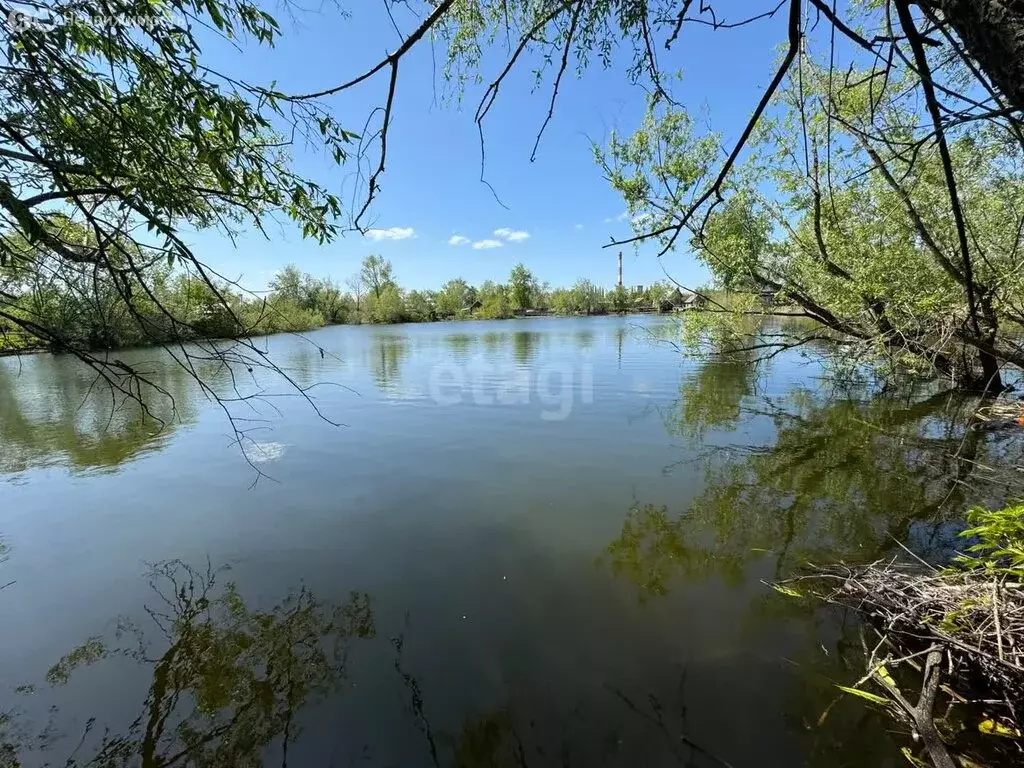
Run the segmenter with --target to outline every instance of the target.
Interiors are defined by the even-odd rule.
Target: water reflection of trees
[[[466,362],[470,356],[471,348],[475,340],[475,336],[465,333],[454,333],[445,335],[444,340],[449,349],[454,360],[458,362]]]
[[[713,355],[693,372],[685,376],[680,386],[680,397],[664,414],[666,427],[670,434],[699,439],[703,439],[709,431],[716,429],[733,429],[738,425],[745,400],[757,393],[758,364],[752,351]]]
[[[376,383],[381,389],[386,390],[396,387],[401,377],[401,368],[409,353],[407,340],[404,336],[378,333],[373,336],[369,354],[370,371]]]
[[[914,522],[926,521],[913,544],[927,553],[937,553],[951,544],[956,529],[950,526],[967,503],[985,492],[970,482],[987,449],[983,433],[966,428],[971,404],[942,394],[911,402],[882,397],[824,402],[803,391],[778,402],[767,400],[740,408],[748,390],[740,385],[725,390],[733,395],[692,400],[679,408],[679,431],[697,432],[736,423],[740,417],[769,419],[776,434],[768,445],[729,448],[725,455],[714,450],[703,453],[705,488],[686,508],[673,515],[666,506],[637,504],[628,511],[620,536],[606,552],[614,571],[633,580],[644,595],[663,594],[672,575],[703,577],[713,573],[739,580],[747,564],[771,552],[778,575],[806,562],[849,558],[870,559],[893,547],[893,539],[905,541]]]
[[[786,656],[803,683],[782,695],[792,697],[783,707],[794,728],[808,731],[805,765],[832,765],[860,736],[880,730],[867,706],[851,697],[836,703],[835,680],[856,679],[863,664],[857,622],[833,609],[778,594],[757,582],[788,576],[808,562],[869,561],[897,550],[896,541],[905,542],[933,561],[949,555],[955,545],[963,511],[970,503],[997,503],[1006,489],[993,483],[990,468],[1001,466],[1003,447],[987,433],[968,428],[977,402],[940,392],[909,392],[900,397],[849,388],[842,393],[797,389],[775,398],[760,391],[759,382],[765,363],[739,355],[718,354],[683,379],[679,400],[664,415],[670,433],[690,438],[701,450],[693,461],[703,470],[704,486],[690,502],[679,508],[636,501],[626,512],[620,532],[599,557],[603,568],[629,586],[642,603],[662,602],[689,583],[714,581],[729,589],[737,600],[747,600],[739,623],[746,637],[762,639],[785,631],[790,641]],[[869,742],[855,751],[857,765],[870,750],[877,752],[878,764],[897,758],[892,744]],[[729,446],[717,439],[734,430],[742,430],[745,439]]]
[[[410,699],[409,711],[417,720],[426,758],[421,763],[456,768],[562,768],[569,766],[620,766],[659,765],[686,768],[732,768],[727,755],[717,753],[711,744],[723,745],[723,733],[745,732],[754,740],[764,731],[762,725],[742,721],[739,707],[734,721],[727,706],[717,727],[696,733],[691,715],[706,706],[721,707],[722,702],[709,703],[707,681],[690,686],[691,670],[680,664],[665,665],[660,682],[643,686],[625,680],[622,685],[605,682],[595,698],[580,700],[569,711],[556,709],[543,699],[508,701],[501,707],[467,716],[453,735],[432,729],[430,713],[431,694],[416,677],[404,676]],[[814,659],[800,657],[789,662],[803,666],[801,684],[785,686],[798,700],[786,703],[792,732],[799,735],[804,765],[834,768],[838,765],[888,765],[898,751],[886,731],[884,717],[849,698],[837,701],[833,677],[846,673],[840,660],[820,656]],[[725,670],[703,669],[704,676]],[[852,759],[837,762],[837,756],[846,754]],[[779,765],[775,758],[762,763]]]
[[[513,360],[519,365],[527,366],[532,362],[543,339],[543,335],[538,332],[522,330],[518,330],[512,333],[512,350]]]
[[[956,523],[968,502],[998,503],[1007,490],[992,483],[990,467],[999,465],[999,448],[987,434],[968,427],[977,401],[942,392],[909,390],[898,396],[870,390],[869,384],[849,385],[837,392],[796,388],[776,398],[760,391],[759,381],[779,360],[766,361],[756,350],[729,350],[729,339],[719,338],[698,367],[683,378],[678,399],[662,414],[669,433],[690,439],[698,457],[685,460],[703,467],[704,490],[683,510],[638,503],[628,510],[620,534],[604,555],[614,571],[634,582],[645,597],[664,593],[674,575],[701,578],[714,573],[730,579],[742,579],[748,563],[770,555],[778,575],[809,561],[873,558],[906,540],[927,555],[939,556],[955,543]],[[724,445],[710,435],[742,429],[746,435],[764,435],[760,445],[747,437],[738,445]]]
[[[0,441],[4,446],[0,459],[0,473],[21,472],[36,466],[64,463],[75,470],[98,469],[112,470],[141,453],[161,445],[179,425],[195,419],[194,390],[187,371],[157,359],[148,366],[147,378],[156,386],[140,385],[138,400],[116,396],[91,372],[60,356],[40,355],[21,362],[0,361]]]
[[[9,547],[3,537],[0,535],[0,566],[5,564],[9,558]],[[15,582],[6,580],[2,571],[0,571],[0,591],[12,585]]]
[[[507,346],[509,338],[508,334],[503,332],[485,332],[480,337],[486,351],[490,355],[497,355]]]
[[[148,683],[142,706],[127,726],[118,729],[91,717],[82,729],[51,709],[52,724],[37,734],[0,713],[0,766],[11,768],[59,756],[67,767],[114,768],[132,766],[257,766],[275,756],[285,765],[315,758],[318,764],[335,764],[327,751],[347,742],[362,745],[358,760],[367,765],[426,765],[474,768],[616,765],[676,765],[703,768],[726,765],[728,741],[701,716],[691,720],[690,713],[708,707],[715,713],[723,708],[716,681],[728,659],[698,660],[694,670],[667,659],[660,675],[620,673],[604,679],[609,670],[594,668],[592,681],[554,678],[549,684],[513,685],[504,703],[483,693],[465,702],[444,675],[431,677],[431,655],[406,659],[402,635],[392,640],[393,656],[390,661],[372,652],[358,658],[380,661],[379,676],[394,676],[394,685],[379,688],[401,694],[400,699],[354,699],[344,708],[334,696],[357,697],[364,686],[348,686],[355,643],[376,633],[368,597],[353,593],[343,605],[326,604],[305,588],[291,594],[270,610],[254,610],[221,570],[190,568],[177,561],[156,565],[150,574],[154,597],[143,621],[120,620],[110,635],[85,639],[47,672],[46,683],[57,688],[87,682],[86,667],[110,664],[107,676],[119,674],[125,661],[144,668]],[[792,726],[793,737],[818,757],[804,764],[833,767],[838,749],[855,750],[858,765],[881,764],[893,750],[875,721],[863,728],[863,710],[841,704],[831,711],[828,729]],[[820,661],[813,667],[822,683],[798,684],[767,669],[765,681],[783,682],[787,695],[799,696],[786,710],[813,723],[836,693],[828,677],[839,673]],[[299,742],[310,722],[302,713],[326,700],[332,703],[331,727],[349,736],[330,746],[314,739],[313,748]],[[383,743],[347,727],[346,715],[388,702],[396,706],[412,727],[397,733],[373,729],[374,722],[396,724],[384,710],[369,712],[370,732],[384,737]],[[723,723],[725,733],[748,727],[760,734],[760,726]],[[691,670],[701,679],[689,684]]]
[[[581,350],[589,350],[593,348],[596,336],[593,330],[588,328],[588,329],[579,330],[574,335],[574,342],[576,347]]]
[[[126,657],[151,670],[152,677],[142,710],[123,733],[93,733],[93,719],[87,723],[78,746],[66,766],[234,766],[262,764],[262,750],[277,739],[286,765],[289,746],[299,734],[296,715],[306,705],[337,692],[345,676],[351,642],[374,635],[374,622],[368,596],[354,592],[342,606],[321,603],[307,587],[292,593],[268,612],[250,608],[232,583],[219,584],[224,570],[197,570],[176,561],[156,565],[149,574],[156,605],[147,608],[146,626],[122,619],[112,637],[91,637],[63,657],[46,675],[47,684],[62,687],[82,668],[113,657]]]

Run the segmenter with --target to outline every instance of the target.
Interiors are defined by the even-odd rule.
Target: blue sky
[[[487,176],[507,210],[479,180],[480,156],[474,113],[484,86],[468,85],[460,105],[444,98],[443,50],[421,42],[401,64],[385,174],[370,216],[377,239],[352,233],[324,247],[305,240],[293,228],[272,229],[269,241],[253,232],[238,239],[237,245],[212,232],[193,233],[189,239],[205,262],[252,289],[262,290],[276,269],[293,262],[312,274],[342,280],[356,271],[365,254],[379,253],[392,261],[400,284],[406,288],[431,288],[459,275],[474,285],[486,279],[504,280],[515,262],[524,262],[540,280],[563,286],[583,276],[610,288],[616,280],[616,249],[601,249],[612,237],[630,234],[622,201],[602,177],[593,160],[590,140],[603,141],[613,129],[632,133],[643,114],[644,92],[625,78],[629,51],[620,51],[617,65],[606,71],[595,65],[580,79],[567,75],[534,163],[529,161],[534,140],[548,109],[551,79],[534,92],[532,72],[539,62],[525,59],[506,82],[486,122]],[[279,15],[284,35],[273,50],[244,44],[240,52],[221,44],[209,44],[206,51],[214,67],[254,83],[276,80],[281,91],[308,92],[330,87],[365,71],[399,44],[382,2],[361,1],[346,16],[330,6],[290,18]],[[779,42],[785,39],[785,18],[776,18],[747,27],[720,32],[690,25],[669,53],[658,51],[663,71],[682,69],[685,77],[673,92],[694,114],[708,119],[729,138],[735,138],[771,76],[771,68]],[[360,133],[371,109],[384,103],[387,71],[328,102],[346,128]],[[294,154],[299,171],[350,197],[353,180],[314,148],[296,147]],[[664,277],[654,245],[623,248],[626,284],[648,283]],[[688,286],[706,281],[707,272],[688,252],[666,255],[663,264],[673,277]],[[490,83],[505,60],[494,57],[485,62],[481,79]],[[416,26],[416,18],[399,6],[395,17],[405,33]],[[749,2],[732,2],[733,15],[751,12]]]

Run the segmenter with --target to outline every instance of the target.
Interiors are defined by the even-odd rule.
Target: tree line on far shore
[[[668,282],[656,282],[646,287],[629,289],[619,286],[611,290],[600,287],[587,278],[580,278],[570,287],[558,288],[539,282],[530,270],[521,263],[515,265],[504,283],[487,280],[475,287],[461,278],[450,279],[435,290],[405,290],[398,284],[391,262],[375,254],[365,257],[358,272],[346,280],[343,287],[329,278],[320,279],[301,272],[295,265],[288,265],[276,274],[270,284],[271,292],[268,300],[280,315],[295,320],[292,324],[313,327],[329,324],[425,322],[456,319],[503,319],[530,312],[570,315],[587,315],[641,311],[657,311],[664,307],[675,289]]]
[[[435,290],[405,290],[399,285],[391,263],[379,255],[368,255],[358,271],[342,284],[330,278],[317,278],[290,264],[276,273],[263,297],[245,292],[230,282],[152,264],[144,292],[130,292],[115,280],[95,280],[91,269],[61,269],[59,281],[48,270],[0,268],[0,282],[6,291],[17,294],[16,311],[25,322],[21,329],[0,326],[0,352],[43,347],[105,349],[208,338],[234,338],[282,332],[299,332],[334,324],[423,322],[457,319],[500,319],[534,311],[541,314],[584,315],[660,310],[668,305],[675,287],[661,281],[639,289],[604,289],[583,277],[567,288],[555,288],[540,282],[522,263],[515,266],[504,284],[489,280],[475,287],[459,277],[449,280]],[[55,331],[61,344],[45,343],[23,329],[37,323]]]

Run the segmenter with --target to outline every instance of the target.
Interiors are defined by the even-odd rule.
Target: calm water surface
[[[166,427],[127,406],[117,408],[73,360],[49,356],[0,361],[0,567],[0,765],[565,766],[897,766],[903,761],[892,725],[849,697],[827,711],[838,690],[861,675],[856,625],[847,618],[780,595],[764,585],[811,560],[867,560],[890,550],[893,535],[928,553],[950,547],[972,467],[995,449],[988,436],[961,431],[965,406],[945,396],[883,397],[835,391],[817,366],[794,354],[756,365],[747,355],[688,360],[656,338],[667,321],[656,318],[542,319],[502,322],[335,328],[262,342],[296,382],[308,387],[325,419],[280,382],[263,382],[269,397],[232,406],[247,437],[240,450],[224,413],[176,366],[151,349],[121,353],[123,360],[148,371],[169,396],[150,403]],[[206,375],[226,387],[226,373],[212,369]]]

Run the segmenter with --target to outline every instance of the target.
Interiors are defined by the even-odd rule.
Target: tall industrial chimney
[[[621,250],[618,253],[618,287],[621,288],[623,287],[623,275],[622,254]]]

